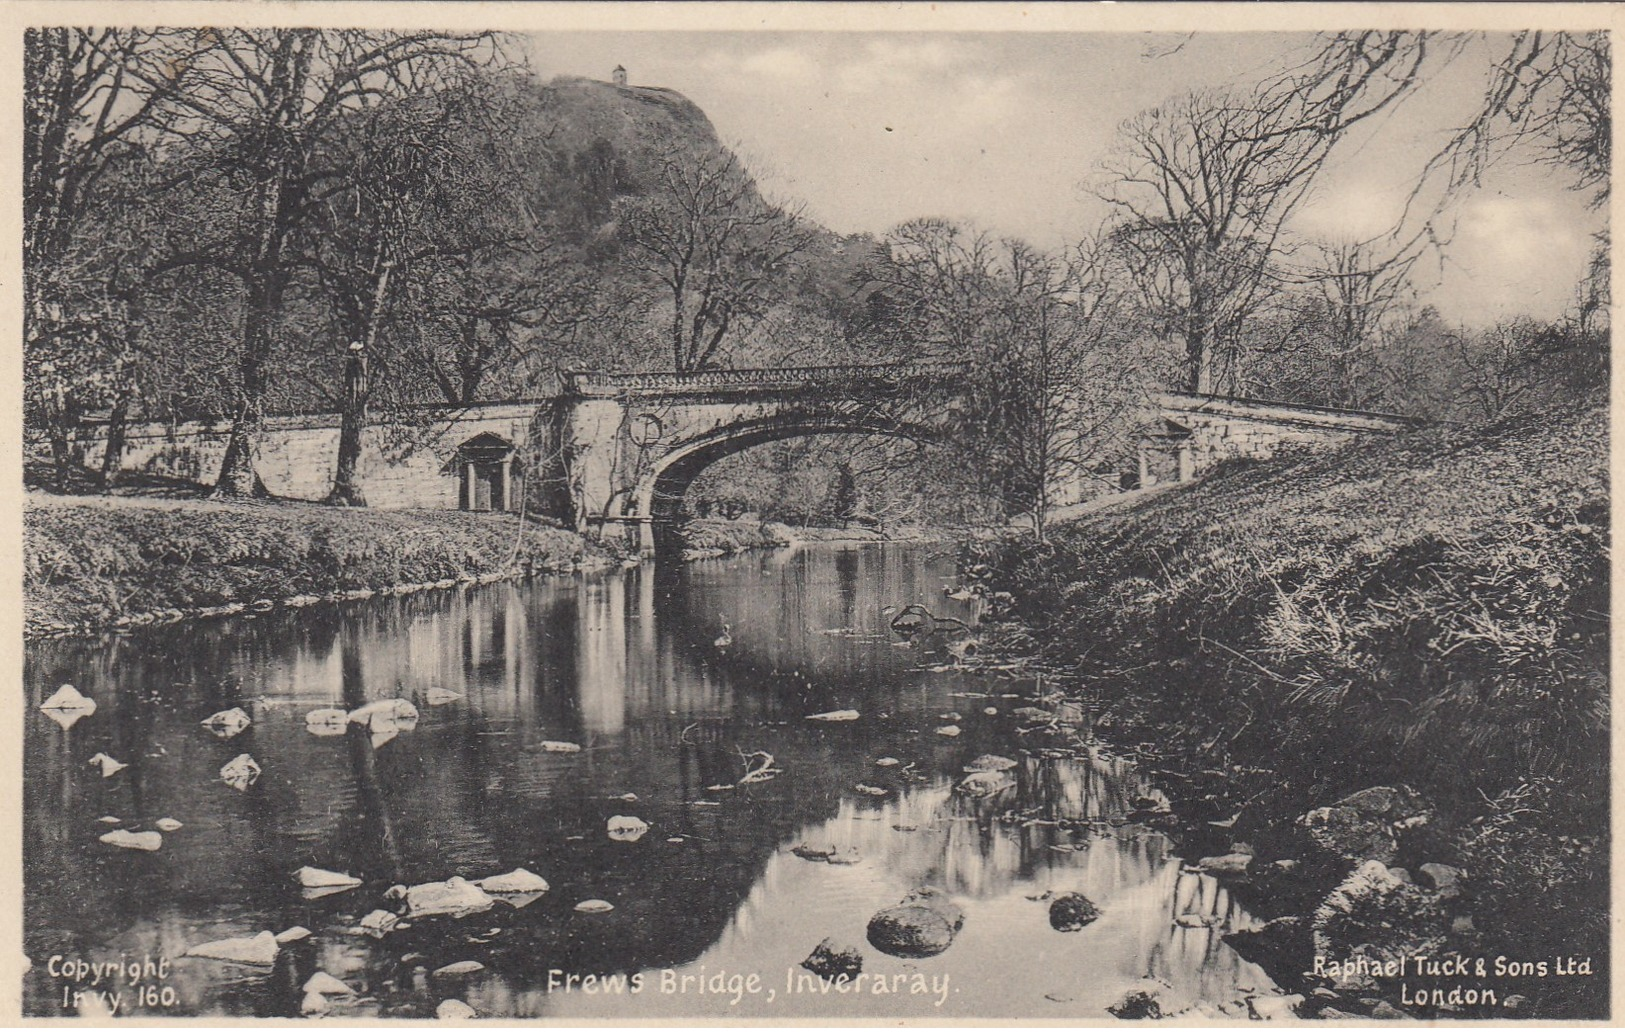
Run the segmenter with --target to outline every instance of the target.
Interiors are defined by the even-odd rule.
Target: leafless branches
[[[781,293],[785,276],[808,245],[811,236],[796,213],[764,201],[732,152],[699,153],[674,147],[658,157],[655,188],[646,196],[623,199],[614,206],[630,255],[637,264],[666,288],[671,302],[669,332],[674,368],[684,373],[714,367],[731,338],[758,322]]]

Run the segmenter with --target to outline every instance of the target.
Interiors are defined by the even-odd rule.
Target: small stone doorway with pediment
[[[493,433],[482,433],[464,443],[457,451],[456,465],[461,478],[459,507],[466,511],[515,511],[522,496],[522,473],[515,461],[516,449],[513,443]]]

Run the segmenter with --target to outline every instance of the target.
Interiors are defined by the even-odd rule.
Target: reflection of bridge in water
[[[399,957],[416,951],[441,964],[476,954],[490,971],[471,1003],[484,1014],[559,1015],[597,1004],[544,991],[547,966],[606,972],[716,964],[783,972],[828,934],[862,943],[867,916],[922,882],[947,888],[967,905],[968,931],[940,960],[970,987],[951,1012],[974,1015],[1009,999],[994,983],[1032,978],[1043,967],[1019,962],[1043,935],[1050,958],[1112,956],[1112,978],[1154,974],[1180,984],[1232,984],[1242,969],[1211,928],[1178,925],[1185,910],[1241,919],[1210,878],[1181,874],[1160,834],[1108,823],[1149,789],[1138,775],[1110,761],[1023,758],[1015,788],[990,802],[968,802],[949,792],[968,757],[1012,748],[1007,726],[971,715],[954,741],[930,733],[948,707],[980,712],[948,692],[1017,690],[1016,682],[924,671],[919,654],[885,643],[882,602],[937,597],[944,583],[899,549],[820,550],[417,596],[144,633],[110,645],[53,641],[30,651],[29,682],[34,693],[70,680],[106,706],[75,728],[72,752],[62,731],[32,709],[26,783],[31,950],[102,949],[176,956],[203,939],[299,924],[317,931],[318,960],[391,1008],[415,1007]],[[464,925],[423,922],[380,943],[332,931],[371,907],[384,884],[487,874],[523,865],[544,875],[554,891],[521,912],[491,911]],[[359,730],[340,740],[311,737],[301,719],[308,709],[400,696],[419,700],[419,727],[378,746]],[[191,1006],[289,1015],[299,1002],[278,993],[306,976],[221,983],[203,962],[186,962],[171,980]],[[143,863],[115,866],[82,830],[107,811],[129,818],[174,813],[187,826]],[[1045,906],[1025,897],[1048,889],[1085,891],[1107,911],[1098,926],[1067,938],[1048,928]],[[300,901],[287,872],[305,863],[366,878],[355,894]],[[213,780],[221,762],[249,750],[266,770],[253,791],[238,795]],[[254,721],[240,738],[220,743],[196,726],[197,715],[240,704]],[[719,792],[742,775],[739,750],[770,750],[785,773],[771,782]],[[807,862],[788,850],[819,837],[864,856],[852,869]],[[1008,825],[1002,811],[1107,821],[1089,838],[1055,824]],[[608,840],[603,824],[619,812],[646,818],[653,831],[635,845]],[[102,748],[132,765],[107,783],[79,755]],[[571,916],[574,902],[593,897],[613,900],[616,911],[592,922]],[[864,720],[825,727],[807,724],[806,713],[861,708]],[[890,778],[873,760],[901,756],[924,779]],[[735,645],[720,652],[711,643],[722,620],[732,623]],[[464,696],[439,708],[423,702],[432,687]],[[474,948],[464,934],[490,926],[503,932]],[[875,800],[853,790],[869,780],[891,793]],[[579,742],[581,753],[550,752],[544,741]],[[50,988],[33,987],[29,1007],[47,1007]],[[894,963],[876,953],[865,970]]]

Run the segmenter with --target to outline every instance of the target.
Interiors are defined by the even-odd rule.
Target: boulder
[[[1324,898],[1311,917],[1314,955],[1367,961],[1366,968],[1392,963],[1419,954],[1433,954],[1444,944],[1445,917],[1438,895],[1400,880],[1382,862],[1370,860],[1361,864]],[[1344,964],[1353,972],[1336,976],[1331,987],[1343,992],[1379,988],[1378,982],[1369,974],[1361,974],[1358,965]]]
[[[327,1014],[331,1009],[331,1004],[323,994],[312,992],[306,992],[302,999],[300,1009],[301,1016],[310,1017],[317,1017]]]
[[[1081,893],[1069,892],[1056,896],[1051,902],[1049,912],[1049,920],[1052,927],[1059,931],[1066,932],[1077,931],[1101,917],[1101,912],[1097,906]]]
[[[487,893],[498,894],[518,894],[545,893],[551,887],[542,877],[521,867],[507,873],[478,880],[472,883]]]
[[[251,722],[247,713],[240,708],[236,707],[228,710],[217,712],[200,723],[221,738],[230,738],[248,728]]]
[[[89,765],[98,767],[103,778],[110,777],[122,770],[127,768],[128,764],[119,761],[105,753],[97,753],[88,761]]]
[[[1395,786],[1377,786],[1354,793],[1337,802],[1335,806],[1350,808],[1364,816],[1406,826],[1422,823],[1433,814],[1433,809],[1421,794],[1408,786],[1402,784]]]
[[[222,767],[219,773],[222,780],[228,785],[240,791],[245,791],[256,782],[261,773],[261,768],[249,754],[245,753],[237,756]]]
[[[355,991],[345,983],[324,971],[318,971],[309,978],[302,987],[303,992],[307,994],[334,995],[353,995]]]
[[[478,1016],[476,1011],[468,1004],[458,999],[449,999],[443,1001],[437,1006],[435,1014],[437,1019],[447,1021],[464,1021],[473,1019]]]
[[[305,866],[294,873],[302,888],[324,888],[347,889],[358,887],[362,884],[362,880],[348,874]]]
[[[399,923],[399,919],[395,914],[379,909],[371,912],[361,919],[359,926],[362,932],[375,938],[380,938],[394,930]]]
[[[1256,928],[1230,932],[1223,939],[1243,959],[1270,971],[1295,971],[1301,968],[1303,957],[1311,953],[1313,938],[1309,920],[1299,916],[1284,916],[1264,923]]]
[[[1292,1021],[1298,1019],[1297,1008],[1305,999],[1300,993],[1281,996],[1251,996],[1246,1001],[1250,1017],[1254,1020],[1263,1021],[1285,1020]]]
[[[370,727],[376,723],[387,723],[401,729],[409,729],[407,725],[414,726],[419,718],[419,711],[410,701],[400,698],[394,698],[368,703],[348,713],[348,721]]]
[[[850,979],[855,977],[862,971],[862,953],[857,947],[837,943],[833,938],[826,938],[817,945],[806,959],[801,963],[802,967],[825,979],[832,979],[843,975]]]
[[[607,822],[607,835],[612,840],[622,842],[635,842],[642,838],[649,830],[649,825],[641,819],[634,816],[615,815],[609,818]]]
[[[82,694],[72,684],[63,684],[54,693],[41,703],[40,709],[48,711],[82,711],[87,715],[95,712],[96,704],[92,699]]]
[[[972,798],[987,798],[1015,787],[1016,781],[1003,771],[986,770],[968,774],[956,787],[956,791]]]
[[[1428,823],[1433,813],[1432,808],[1420,794],[1406,785],[1372,787],[1352,794],[1331,805],[1310,811],[1298,820],[1316,844],[1334,856],[1354,861],[1377,860],[1390,864],[1399,851],[1394,833]]]
[[[818,862],[826,861],[837,852],[833,845],[825,845],[815,846],[807,843],[803,843],[791,849],[793,854],[803,859]]]
[[[1363,815],[1351,807],[1331,806],[1314,809],[1299,818],[1299,823],[1318,847],[1335,856],[1346,860],[1390,862],[1397,856],[1398,844],[1386,822]]]
[[[280,949],[274,934],[268,931],[264,931],[255,936],[230,938],[205,942],[187,949],[185,956],[219,960],[254,966],[272,966]]]
[[[1460,894],[1459,882],[1463,873],[1459,868],[1439,863],[1423,863],[1419,869],[1425,883],[1433,888],[1446,898],[1451,898]]]
[[[889,955],[906,958],[920,958],[938,955],[949,947],[963,923],[963,912],[936,889],[921,889],[906,895],[899,904],[879,911],[870,920],[867,927],[867,936],[871,945]]]
[[[460,917],[490,909],[495,904],[493,898],[478,886],[460,877],[454,876],[444,881],[427,883],[409,887],[395,885],[386,894],[386,898],[401,901],[404,914],[409,917],[444,916]]]
[[[1197,862],[1197,868],[1204,873],[1232,876],[1244,874],[1253,860],[1252,854],[1235,852],[1218,856],[1204,857]]]
[[[587,899],[575,905],[574,910],[581,913],[594,914],[606,913],[615,909],[613,904],[601,899]]]
[[[561,753],[577,753],[582,750],[579,744],[561,741],[545,740],[540,743],[540,747],[543,751]]]
[[[99,836],[99,841],[116,847],[141,851],[157,851],[163,846],[162,837],[159,832],[153,831],[132,832],[124,829],[118,829]]]
[[[460,977],[478,973],[485,970],[485,965],[479,961],[465,960],[445,965],[433,971],[433,976],[440,978]]]
[[[1158,1020],[1163,1016],[1157,992],[1147,989],[1131,989],[1123,994],[1117,1001],[1106,1008],[1107,1012],[1121,1020]]]

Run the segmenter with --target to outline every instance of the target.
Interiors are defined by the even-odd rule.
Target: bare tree
[[[120,201],[139,196],[147,184],[139,169],[159,136],[172,103],[187,83],[185,72],[193,47],[189,32],[118,29],[44,28],[27,31],[24,49],[23,195],[24,224],[25,426],[44,432],[50,442],[59,489],[73,464],[69,443],[80,413],[89,405],[112,404],[117,437],[133,388],[129,291],[146,263],[148,228],[139,224],[145,211]]]
[[[231,428],[216,490],[221,495],[264,494],[252,457],[252,438],[262,423],[278,320],[295,264],[290,244],[297,230],[314,216],[327,184],[341,172],[322,165],[318,143],[355,112],[387,100],[430,92],[466,69],[493,56],[495,39],[488,33],[391,32],[241,27],[199,30],[200,44],[188,67],[189,86],[177,95],[178,115],[192,149],[188,161],[191,178],[209,183],[236,208],[225,221],[234,231],[208,245],[176,256],[174,262],[211,265],[229,272],[243,281],[241,348],[230,416]]]
[[[613,209],[622,228],[630,261],[662,284],[671,301],[669,335],[674,368],[681,373],[714,367],[733,335],[751,328],[784,293],[786,275],[811,239],[797,214],[761,199],[755,184],[730,151],[699,153],[670,148],[657,159],[654,188],[646,195],[618,200]]]
[[[1001,494],[1028,517],[1035,538],[1044,539],[1048,515],[1100,466],[1121,453],[1146,404],[1143,363],[1126,283],[1108,244],[1090,240],[1061,257],[1045,254],[1015,240],[1004,244],[1005,296],[998,308],[997,333],[1004,344],[983,358],[983,368],[974,379],[972,398],[985,465],[999,476]]]
[[[1104,184],[1099,194],[1114,208],[1111,236],[1127,262],[1148,312],[1166,336],[1180,342],[1186,358],[1185,389],[1204,394],[1234,386],[1236,354],[1245,327],[1275,284],[1272,264],[1281,249],[1286,224],[1322,168],[1333,138],[1321,133],[1307,112],[1263,91],[1254,94],[1192,93],[1138,115],[1121,126],[1117,152],[1103,164]]]

